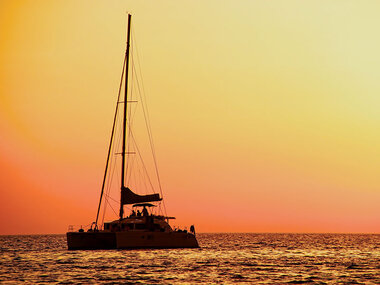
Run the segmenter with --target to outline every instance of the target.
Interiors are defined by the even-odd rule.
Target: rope
[[[146,101],[145,94],[145,90],[143,81],[143,77],[141,71],[140,59],[137,46],[137,41],[134,36],[134,30],[132,26],[132,37],[133,37],[136,48],[137,61],[139,68],[139,73],[141,80],[142,88],[143,92],[141,92],[140,87],[140,85],[137,76],[136,77],[137,85],[141,101],[143,102],[142,106],[145,122],[147,128],[149,139],[152,154],[157,178],[160,192],[162,199],[163,197],[163,193],[161,183],[156,156],[155,151],[152,133],[150,123],[149,114]],[[164,200],[162,200],[163,208],[164,206],[165,216],[166,214],[166,208]],[[133,69],[135,69],[135,65],[133,63],[132,65]]]
[[[118,179],[119,178],[118,173],[116,170],[117,162],[117,157],[114,153],[110,159],[110,164],[111,166],[108,172],[108,175],[106,191],[107,197],[105,198],[110,198],[110,193],[112,188],[112,184],[114,180],[114,178],[115,172]],[[115,132],[117,135],[116,140],[114,140],[114,142],[112,146],[112,153],[116,150],[114,149],[119,149],[121,141],[122,135],[121,131],[120,133],[121,123],[119,122],[123,119],[119,111],[117,114],[117,121],[116,125]],[[118,103],[120,103],[120,96],[121,90],[123,83],[123,77],[125,69],[125,65],[124,64],[120,83],[119,88]],[[104,224],[104,221],[107,207],[105,203],[104,207],[102,219],[102,224]],[[121,105],[117,104],[117,111],[120,106]],[[107,203],[109,204],[109,202],[107,199]]]
[[[132,136],[131,137],[135,144],[136,149],[141,161],[146,174],[149,182],[153,191],[154,191],[154,187],[152,183],[148,174],[147,168],[146,167],[142,158],[142,156],[137,144],[136,145],[135,139],[133,133],[131,133]]]
[[[118,109],[121,91],[122,84],[124,72],[125,70],[126,57],[124,57],[124,60],[122,70],[121,78],[119,86],[117,102],[114,119],[112,130],[111,139],[109,148],[107,158],[106,168],[103,181],[102,189],[97,214],[96,221],[95,223],[99,222],[98,221],[99,212],[100,208],[105,185],[104,185],[106,181],[108,169],[109,159],[111,158],[112,161],[112,154],[111,156],[112,150],[112,145],[113,145],[112,141],[114,134],[115,129],[117,128],[116,124],[118,113]],[[104,208],[103,218],[102,223],[102,225],[104,221],[105,209],[107,208]]]

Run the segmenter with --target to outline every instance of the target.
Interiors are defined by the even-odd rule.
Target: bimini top
[[[131,207],[154,207],[156,206],[150,203],[137,203],[139,204],[135,204]]]

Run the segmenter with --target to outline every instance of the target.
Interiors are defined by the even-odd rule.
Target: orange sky
[[[380,80],[380,39],[378,35],[380,2],[376,1],[140,1],[4,1],[0,2],[0,234],[64,233],[69,225],[88,224],[94,220],[99,194],[125,47],[126,10],[132,13],[133,29],[140,57],[162,183],[168,214],[178,217],[173,225],[188,226],[194,223],[198,232],[379,232],[380,226]]]

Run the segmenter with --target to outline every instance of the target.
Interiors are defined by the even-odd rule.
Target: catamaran
[[[67,242],[69,250],[81,249],[124,249],[147,248],[195,248],[199,247],[196,237],[193,224],[189,230],[174,229],[169,225],[169,221],[175,217],[170,217],[161,212],[156,213],[156,207],[161,208],[163,202],[162,193],[157,193],[141,195],[131,190],[128,180],[132,177],[127,175],[128,157],[137,153],[129,151],[128,140],[135,140],[131,131],[131,122],[127,121],[131,119],[131,115],[128,116],[128,105],[133,104],[134,101],[128,101],[128,76],[131,41],[131,14],[128,15],[127,38],[127,43],[119,92],[109,146],[105,170],[95,222],[93,222],[88,230],[81,228],[75,232],[72,227],[67,233]],[[102,203],[108,195],[105,192],[110,173],[110,162],[114,148],[114,141],[118,114],[121,105],[123,107],[122,128],[122,145],[120,154],[121,156],[121,180],[119,208],[119,218],[110,222],[99,222],[99,216]],[[124,100],[120,102],[120,97],[123,79],[124,81]],[[124,208],[127,204],[132,206],[129,215],[125,215]],[[152,153],[155,161],[154,151]],[[151,140],[151,134],[149,136]]]

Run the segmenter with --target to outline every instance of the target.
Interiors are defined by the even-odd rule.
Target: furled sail
[[[127,187],[122,186],[121,191],[121,205],[130,204],[141,203],[148,202],[161,201],[162,199],[158,194],[140,195],[136,194],[130,189]]]

